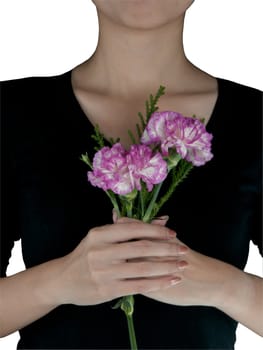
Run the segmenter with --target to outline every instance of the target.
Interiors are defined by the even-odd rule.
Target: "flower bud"
[[[121,309],[125,312],[126,316],[131,316],[133,314],[134,308],[134,297],[131,295],[130,295],[122,298]]]

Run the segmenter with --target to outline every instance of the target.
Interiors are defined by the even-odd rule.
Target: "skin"
[[[181,257],[185,254],[186,248],[171,241],[176,236],[174,232],[163,226],[146,224],[139,222],[120,222],[118,224],[108,225],[92,229],[80,243],[74,251],[62,258],[56,259],[29,269],[17,274],[0,280],[0,333],[2,337],[16,330],[21,328],[39,318],[58,306],[64,304],[89,305],[99,304],[125,295],[143,293],[167,288],[179,282],[176,273],[179,269]],[[167,262],[159,261],[151,262],[147,261],[148,256],[164,258],[168,255],[177,259]],[[19,289],[19,298],[16,296]]]
[[[160,218],[149,224],[125,218],[117,218],[114,212],[112,224],[93,228],[71,253],[61,258],[49,261],[7,278],[0,279],[0,336],[4,336],[27,325],[62,304],[90,305],[99,304],[128,294],[142,294],[150,298],[174,305],[204,305],[216,307],[254,331],[263,335],[263,286],[262,279],[239,270],[232,266],[223,262],[203,255],[186,246],[176,238],[176,233],[165,227],[167,218]],[[99,123],[106,136],[120,136],[124,144],[128,145],[127,128],[132,129],[137,120],[137,115],[134,111],[142,110],[141,106],[150,91],[156,91],[156,86],[162,84],[167,87],[168,95],[164,98],[160,109],[173,107],[172,102],[176,99],[176,110],[187,115],[193,115],[196,111],[208,121],[217,96],[216,79],[201,71],[188,61],[183,50],[182,36],[185,11],[193,1],[181,0],[93,0],[98,12],[100,31],[98,46],[93,56],[74,69],[72,75],[72,87],[81,107],[86,111],[92,123]],[[116,135],[108,135],[109,130],[116,130]],[[123,113],[131,110],[130,116]],[[19,289],[19,301],[16,295]]]
[[[192,1],[178,0],[168,0],[162,1],[156,0],[136,1],[108,0],[93,0],[98,9],[99,25],[99,39],[97,47],[92,57],[75,68],[72,75],[72,83],[77,100],[93,124],[99,124],[101,129],[105,136],[116,138],[120,137],[123,144],[128,146],[130,141],[127,133],[128,129],[134,131],[137,120],[137,111],[144,111],[144,103],[150,92],[155,93],[160,84],[165,85],[167,93],[160,100],[159,104],[160,110],[171,109],[189,116],[196,115],[205,118],[208,123],[217,97],[217,84],[216,79],[194,66],[185,56],[182,39],[184,18],[185,12]]]
[[[180,258],[176,257],[175,261],[179,262],[177,276],[181,279],[174,285],[164,289],[142,293],[146,296],[155,300],[173,305],[179,305],[183,306],[196,305],[216,307],[261,336],[263,335],[263,302],[262,298],[263,292],[263,280],[259,277],[242,271],[231,265],[210,257],[204,255],[192,250],[181,242],[175,236],[169,241],[180,245],[187,249]],[[153,263],[156,261],[173,261],[173,257],[166,258],[161,257],[155,258],[150,257],[146,260]],[[135,219],[123,218],[119,219],[115,217],[113,222],[130,223],[137,221]],[[152,223],[159,225],[165,225],[168,219],[158,220]]]

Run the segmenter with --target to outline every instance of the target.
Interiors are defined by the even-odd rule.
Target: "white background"
[[[60,74],[74,67],[88,58],[94,51],[96,46],[98,29],[95,9],[90,0],[0,0],[0,80],[6,80],[29,76],[40,76]],[[186,54],[193,63],[205,71],[213,75],[231,80],[263,90],[263,20],[263,0],[197,0],[187,13],[184,38]],[[238,326],[236,350],[261,350],[263,346],[262,338],[242,326]],[[251,245],[247,271],[262,276],[262,260],[255,246]],[[8,273],[12,274],[24,268],[19,242],[14,249]],[[15,333],[0,340],[0,349],[7,350],[15,350],[19,335]]]

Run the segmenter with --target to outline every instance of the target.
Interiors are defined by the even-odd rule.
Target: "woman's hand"
[[[174,232],[165,227],[137,222],[108,225],[92,229],[88,234],[72,252],[66,256],[48,261],[6,278],[0,278],[0,337],[3,337],[17,330],[22,328],[40,318],[62,304],[92,305],[102,303],[125,295],[150,292],[168,288],[178,282],[176,275],[179,266],[177,261],[157,261],[153,263],[145,261],[136,261],[139,257],[145,259],[151,257],[157,259],[169,255],[177,259],[184,254],[184,250],[179,244],[171,243],[175,236]]]
[[[180,245],[185,247],[186,251],[184,255],[179,258],[171,256],[161,257],[146,257],[146,260],[153,263],[157,261],[173,261],[177,262],[178,270],[176,273],[176,277],[181,279],[181,283],[162,290],[153,291],[142,293],[146,296],[159,301],[175,305],[201,305],[214,306],[220,304],[222,299],[224,299],[227,293],[227,287],[239,276],[240,278],[240,271],[233,266],[216,259],[209,257],[192,250],[174,237],[170,240],[170,244]],[[169,218],[165,216],[156,219],[152,221],[152,224],[161,226],[165,226]],[[115,212],[113,216],[113,222],[120,223],[139,222],[138,220],[127,218],[117,219]],[[141,257],[136,260],[139,261],[145,261],[145,259]]]
[[[142,293],[148,297],[163,302],[175,305],[199,305],[216,307],[234,319],[260,335],[263,336],[263,279],[257,276],[242,271],[231,265],[189,249],[184,257],[185,265],[177,275],[182,278],[180,283],[164,290]],[[178,245],[178,240],[174,239],[174,243]]]
[[[181,283],[176,286],[172,286],[166,290],[143,293],[146,296],[156,300],[175,305],[192,305],[215,306],[222,304],[230,291],[229,286],[240,277],[240,271],[236,268],[219,260],[206,256],[188,248],[188,250],[184,257],[184,264],[177,274],[181,279]],[[171,241],[175,244],[181,243],[176,238]]]
[[[142,294],[155,300],[174,305],[195,305],[216,307],[234,319],[260,335],[263,336],[263,279],[259,277],[245,272],[231,265],[216,259],[209,257],[187,248],[186,253],[181,257],[180,268],[176,276],[181,278],[181,282],[175,285],[165,289],[147,292]],[[153,258],[151,257],[146,259],[153,262],[157,260],[166,261],[177,260],[177,257],[163,257]],[[158,225],[166,225],[167,219],[163,220],[156,220],[151,223]],[[184,245],[175,237],[170,240],[170,243]],[[134,221],[133,219],[123,218],[115,221],[118,222],[130,222]]]
[[[118,221],[118,224],[107,225],[92,229],[75,250],[64,258],[63,271],[57,283],[59,285],[57,297],[60,304],[67,303],[82,305],[98,304],[126,295],[142,293],[141,294],[167,289],[181,280],[176,276],[180,266],[180,260],[187,249],[174,241],[175,233],[167,228],[160,225],[153,225],[140,222],[124,222]],[[172,260],[162,259],[168,256],[172,257]],[[151,257],[154,261],[146,261]]]

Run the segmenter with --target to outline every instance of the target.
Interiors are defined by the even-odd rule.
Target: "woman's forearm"
[[[185,252],[184,246],[170,241],[176,236],[174,232],[162,226],[139,222],[106,225],[91,229],[74,250],[66,256],[48,262],[6,278],[0,279],[0,336],[5,336],[37,320],[58,306],[63,304],[86,305],[94,305],[104,303],[123,296],[168,288],[176,282],[174,273],[177,269],[177,264],[173,261],[160,262],[159,257],[173,256],[175,260]],[[143,259],[149,256],[156,257],[155,262],[144,264],[142,270],[142,263],[134,260]]]
[[[59,305],[57,302],[58,298],[59,277],[63,270],[63,258],[59,259],[56,259],[21,272],[9,277],[0,279],[0,337],[3,337],[29,324],[43,316]]]
[[[185,255],[182,258],[186,263],[182,269],[178,271],[178,276],[181,277],[181,281],[178,285],[162,290],[143,294],[147,297],[173,305],[194,305],[216,307],[237,321],[256,333],[263,336],[263,279],[259,277],[245,272],[239,269],[234,266],[219,260],[199,253],[189,248]]]
[[[227,314],[231,317],[256,333],[263,336],[263,279],[257,276],[236,269],[236,271],[232,279],[223,286],[222,285],[223,291],[216,307]]]

